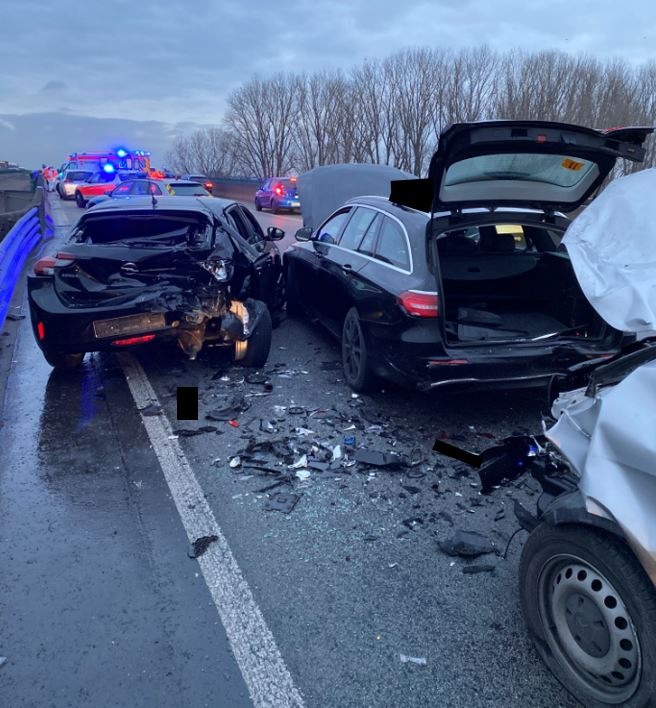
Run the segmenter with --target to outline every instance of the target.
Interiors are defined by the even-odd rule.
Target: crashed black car
[[[284,232],[271,226],[265,234],[248,209],[234,202],[215,198],[147,197],[121,202],[111,200],[83,214],[55,256],[39,259],[27,281],[33,333],[47,361],[55,368],[72,368],[81,362],[85,352],[120,349],[150,342],[175,341],[192,360],[206,343],[232,349],[234,359],[248,366],[262,366],[268,357],[271,341],[272,319],[276,321],[283,306],[280,252],[273,242],[284,237]]]
[[[570,222],[565,214],[576,210],[595,194],[619,158],[640,162],[644,156],[643,143],[653,128],[626,128],[604,132],[567,124],[533,121],[492,121],[452,125],[442,133],[427,179],[393,178],[390,199],[376,198],[368,175],[375,166],[335,166],[333,184],[321,183],[321,202],[304,190],[305,175],[298,177],[305,227],[297,233],[298,242],[284,254],[289,312],[308,310],[340,337],[346,382],[357,391],[371,387],[377,375],[425,390],[453,384],[519,386],[546,383],[552,375],[586,359],[615,356],[621,349],[625,336],[598,317],[581,291],[566,251],[559,243]],[[346,197],[347,168],[362,168],[361,191],[354,177],[351,194]],[[343,197],[327,214],[314,207],[326,204],[331,193]],[[329,175],[327,166],[307,174]]]

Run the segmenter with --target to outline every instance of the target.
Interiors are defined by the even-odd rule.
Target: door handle
[[[353,271],[353,267],[349,264],[343,264],[341,267],[343,272],[348,273],[352,273]]]

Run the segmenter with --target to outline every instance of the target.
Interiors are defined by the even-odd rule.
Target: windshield
[[[171,195],[184,196],[209,196],[209,192],[201,186],[197,184],[171,183],[166,188]]]
[[[187,215],[166,215],[147,213],[140,214],[107,214],[85,219],[71,237],[74,242],[92,244],[100,244],[142,242],[146,241],[153,245],[174,245],[179,243],[196,244],[203,242],[211,237],[211,226],[205,216]]]
[[[92,175],[94,173],[87,171],[71,171],[67,173],[65,180],[69,182],[75,181],[79,182],[88,180]]]

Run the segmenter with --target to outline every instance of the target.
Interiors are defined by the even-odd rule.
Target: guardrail
[[[3,325],[11,302],[12,295],[27,259],[37,244],[52,237],[54,233],[54,225],[49,215],[44,214],[43,207],[31,207],[13,226],[0,243],[0,329]]]

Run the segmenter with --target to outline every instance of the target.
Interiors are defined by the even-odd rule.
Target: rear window
[[[391,265],[401,268],[405,270],[410,270],[410,263],[407,242],[403,229],[397,222],[389,218],[385,217],[381,227],[376,248],[375,257],[380,260]]]
[[[497,180],[518,180],[544,183],[564,188],[574,187],[586,177],[597,166],[593,162],[577,158],[571,158],[566,155],[522,154],[498,154],[477,156],[453,164],[446,172],[444,186],[451,186],[473,182]]]
[[[207,181],[207,177],[203,175],[190,175],[188,179],[193,182],[203,182]]]
[[[203,241],[210,235],[211,227],[206,218],[190,216],[169,216],[145,214],[116,215],[112,214],[87,218],[77,228],[72,237],[73,241],[92,244],[102,244],[137,241],[149,241],[154,245],[172,245],[180,243],[197,244]]]
[[[297,181],[296,180],[286,179],[281,179],[276,182],[276,184],[278,184],[282,185],[285,189],[286,190],[291,190],[296,189],[297,185]]]
[[[209,192],[199,184],[169,183],[166,188],[171,195],[184,196],[209,196]]]

